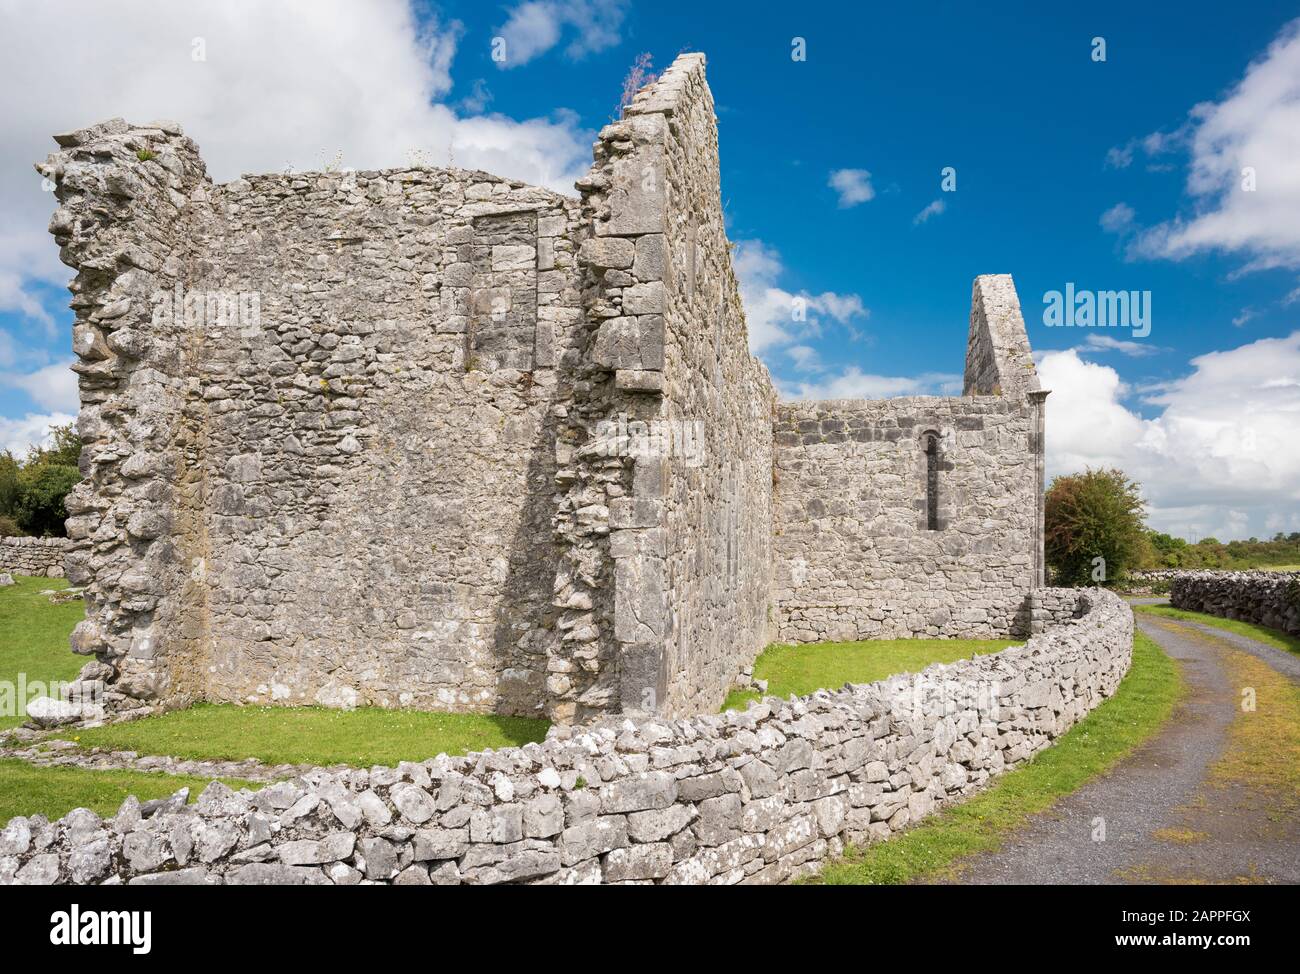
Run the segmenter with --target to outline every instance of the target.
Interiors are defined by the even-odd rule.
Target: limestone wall
[[[746,328],[721,213],[716,122],[701,55],[684,55],[654,84],[639,93],[622,118],[601,131],[592,172],[578,184],[593,233],[580,249],[588,332],[578,397],[569,416],[573,447],[562,444],[561,466],[569,488],[558,511],[564,554],[561,658],[554,661],[554,689],[572,699],[578,717],[615,705],[625,713],[687,714],[717,707],[739,672],[766,644],[770,580],[771,412],[776,395],[765,369],[748,351]]]
[[[1174,607],[1259,624],[1300,637],[1300,574],[1288,572],[1250,571],[1214,571],[1186,570],[1172,573],[1170,580],[1170,602]]]
[[[90,615],[73,644],[122,676],[113,709],[210,699],[259,703],[401,706],[538,714],[566,722],[613,710],[684,713],[716,703],[765,641],[770,569],[770,418],[774,389],[749,350],[721,215],[716,127],[701,56],[684,56],[602,133],[579,201],[482,173],[422,168],[250,176],[216,187],[206,177],[195,146],[172,122],[134,128],[119,120],[59,137],[62,149],[43,164],[63,204],[52,226],[77,277],[84,434],[92,441],[92,475],[72,497],[75,574],[90,585]]]
[[[664,156],[666,207],[666,273],[665,402],[661,414],[682,447],[661,462],[654,476],[665,481],[663,531],[669,612],[663,634],[662,665],[666,696],[663,713],[688,714],[715,710],[740,672],[770,640],[768,612],[772,567],[772,419],[777,397],[765,367],[750,353],[743,306],[732,264],[721,201],[718,138],[714,105],[699,60],[679,60],[644,103],[633,104],[631,112],[652,112],[668,104]]]
[[[12,819],[0,835],[0,884],[105,883],[487,884],[513,882],[553,884],[633,883],[694,884],[776,883],[807,872],[851,842],[882,841],[942,807],[960,800],[1047,746],[1115,691],[1131,662],[1132,614],[1118,597],[1100,589],[1067,596],[1083,614],[1002,653],[927,668],[923,673],[789,700],[767,699],[740,713],[679,719],[621,719],[584,728],[556,727],[545,742],[462,757],[339,773],[319,772],[251,792],[210,784],[195,806],[178,800],[141,804],[132,797],[108,820],[82,808],[53,823],[39,816]]]
[[[1041,581],[1042,403],[1011,278],[996,275],[975,281],[965,398],[777,406],[769,374],[751,355],[721,207],[717,126],[701,55],[683,55],[600,133],[576,199],[483,173],[433,168],[257,175],[214,186],[192,142],[170,121],[134,127],[119,119],[56,137],[61,148],[40,166],[61,201],[50,228],[77,280],[72,283],[87,479],[68,497],[69,577],[87,587],[88,619],[76,628],[72,649],[96,658],[85,678],[109,681],[108,708],[115,713],[212,700],[264,703],[385,706],[543,715],[563,724],[614,712],[678,716],[713,709],[769,639],[867,638],[882,635],[1001,635],[1032,627],[1027,592]],[[930,431],[944,447],[932,478],[913,437]],[[938,530],[921,526],[917,502],[934,494]]]
[[[122,671],[117,692],[144,703],[195,699],[543,712],[556,556],[549,523],[555,483],[555,403],[569,396],[561,366],[581,314],[575,254],[580,229],[578,201],[483,173],[426,169],[247,177],[219,187],[207,181],[194,146],[175,126],[132,128],[119,121],[60,137],[65,148],[44,164],[64,203],[51,226],[74,268],[83,408],[78,427],[90,444],[92,473],[70,500],[76,579],[90,581],[89,614],[73,643]]]
[[[190,698],[202,684],[204,587],[201,581],[204,555],[201,438],[186,411],[195,394],[198,370],[195,335],[174,318],[155,318],[156,296],[198,272],[196,242],[214,217],[208,200],[210,184],[194,143],[168,121],[135,127],[119,119],[55,137],[61,149],[36,168],[54,183],[59,206],[49,222],[63,261],[78,272],[70,287],[76,320],[72,331],[81,402],[77,430],[83,440],[82,479],[65,500],[70,548],[65,561],[70,582],[85,586],[86,618],[73,632],[72,650],[97,657],[88,667],[93,678],[114,677],[104,702],[119,712],[159,698]]]
[[[64,538],[5,537],[0,539],[0,572],[33,576],[64,577],[64,557],[70,543]]]
[[[1029,595],[1035,584],[1034,546],[1037,476],[1032,454],[1036,420],[1033,403],[1026,398],[975,396],[959,398],[910,397],[879,401],[839,401],[781,404],[775,425],[776,469],[774,546],[776,555],[774,599],[780,641],[800,642],[924,636],[990,638],[1029,632]],[[938,440],[936,528],[930,529],[926,442],[933,434]]]
[[[558,367],[580,312],[575,263],[577,202],[480,172],[413,170],[250,177],[217,189],[212,196],[225,221],[208,249],[219,257],[199,288],[260,295],[260,325],[208,329],[197,401],[205,442],[202,458],[208,504],[209,697],[253,702],[355,704],[529,713],[542,712],[554,563],[549,501],[554,490],[553,404],[568,393]]]

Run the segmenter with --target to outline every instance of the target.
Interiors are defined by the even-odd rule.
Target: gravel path
[[[1137,615],[1138,627],[1181,663],[1189,692],[1162,729],[1112,771],[1090,783],[1033,819],[998,851],[966,859],[956,882],[974,884],[1067,884],[1235,882],[1300,883],[1300,820],[1275,793],[1208,781],[1209,769],[1228,743],[1228,729],[1237,714],[1238,690],[1228,675],[1227,658],[1235,649],[1247,652],[1300,683],[1300,658],[1245,637],[1198,624]],[[1093,837],[1104,821],[1104,840]]]

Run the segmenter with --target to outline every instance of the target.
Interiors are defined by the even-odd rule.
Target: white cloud
[[[75,416],[67,413],[56,412],[44,415],[29,414],[21,418],[12,418],[0,417],[0,452],[8,450],[18,457],[25,456],[33,445],[48,446],[53,443],[48,429],[53,425],[65,425],[75,421]]]
[[[1188,137],[1189,126],[1185,124],[1170,133],[1156,131],[1142,137],[1132,139],[1122,146],[1113,147],[1108,150],[1105,162],[1106,168],[1125,169],[1131,165],[1139,148],[1149,160],[1173,151],[1184,145]],[[1149,162],[1147,168],[1152,171],[1166,171],[1169,167],[1166,163]]]
[[[923,224],[933,216],[941,215],[946,210],[946,202],[942,199],[936,199],[923,208],[913,219],[913,225]]]
[[[816,371],[821,368],[820,355],[816,349],[807,345],[794,345],[785,350],[797,369],[804,372]]]
[[[1268,339],[1193,358],[1189,375],[1161,385],[1143,402],[1164,408],[1154,419],[1144,419],[1121,402],[1130,393],[1113,368],[1081,359],[1075,349],[1042,355],[1038,368],[1043,387],[1053,391],[1047,402],[1047,461],[1049,475],[1077,472],[1088,466],[1117,466],[1143,486],[1153,527],[1186,537],[1214,534],[1223,540],[1269,533],[1269,524],[1295,521],[1300,500],[1300,403],[1300,334],[1299,330],[1286,338]]]
[[[835,373],[828,372],[820,350],[807,340],[821,336],[829,322],[857,337],[852,321],[870,316],[859,294],[828,292],[815,295],[806,292],[792,293],[777,284],[785,270],[779,254],[759,240],[738,241],[733,261],[745,307],[751,350],[767,362],[783,399],[884,398],[909,395],[960,395],[963,377],[945,373],[927,373],[917,377],[900,377],[867,373],[852,364]],[[817,378],[783,378],[778,371],[779,364],[791,364],[796,372]],[[795,317],[802,311],[804,320]]]
[[[1143,357],[1155,354],[1162,350],[1158,347],[1145,342],[1120,340],[1107,335],[1091,331],[1086,337],[1082,351],[1095,351],[1100,352],[1115,351],[1130,357]]]
[[[838,204],[840,208],[849,208],[871,200],[876,195],[871,183],[871,173],[863,169],[840,169],[830,172],[828,186],[839,194]]]
[[[470,93],[462,98],[459,103],[459,108],[470,114],[477,114],[482,113],[488,104],[492,101],[494,97],[484,78],[478,78],[473,82]]]
[[[1107,153],[1106,164],[1108,168],[1125,169],[1132,163],[1134,152],[1134,145],[1130,143],[1123,146],[1110,148]]]
[[[224,182],[244,172],[318,168],[341,151],[344,166],[379,168],[404,165],[417,149],[432,163],[478,168],[572,193],[572,182],[589,166],[591,133],[582,131],[573,112],[519,121],[499,115],[465,117],[441,102],[452,91],[451,66],[462,28],[454,22],[418,24],[406,0],[284,0],[276,3],[230,0],[219,4],[165,0],[119,4],[54,0],[38,4],[0,0],[0,117],[5,118],[5,137],[0,144],[0,246],[0,309],[18,309],[37,320],[45,314],[32,292],[31,282],[65,283],[69,277],[45,228],[54,203],[31,166],[55,148],[50,134],[119,115],[137,123],[165,117],[179,121],[198,143],[213,179]],[[193,61],[194,38],[202,38],[206,60]]]
[[[1135,216],[1135,210],[1125,203],[1119,202],[1104,212],[1099,219],[1099,224],[1106,233],[1120,234],[1124,233],[1132,228]]]
[[[43,367],[31,373],[6,373],[2,375],[5,382],[26,392],[40,408],[75,413],[79,408],[79,399],[77,377],[71,370],[71,361],[65,361]]]
[[[497,33],[505,42],[504,57],[496,62],[499,68],[506,69],[520,66],[549,51],[559,43],[567,29],[574,35],[566,48],[566,55],[574,59],[618,45],[621,39],[620,31],[627,7],[626,0],[530,0],[512,8],[505,23]]]
[[[925,373],[916,377],[899,377],[865,373],[858,366],[849,366],[837,375],[816,382],[776,380],[778,387],[784,399],[811,400],[848,399],[880,399],[901,396],[919,396],[924,395],[947,396],[960,395],[962,388],[962,376],[945,373]]]
[[[805,291],[794,293],[779,286],[777,282],[785,271],[780,256],[774,249],[757,240],[737,241],[733,263],[746,313],[750,348],[756,354],[773,351],[799,343],[802,338],[819,335],[826,318],[844,326],[856,318],[866,318],[869,313],[860,296],[826,291],[816,296]]]
[[[1176,218],[1145,231],[1136,244],[1135,254],[1180,259],[1196,253],[1216,250],[1249,257],[1248,269],[1300,265],[1300,170],[1295,161],[1300,158],[1300,19],[1285,26],[1263,55],[1248,67],[1242,80],[1222,101],[1194,106],[1191,113],[1191,167],[1186,188],[1196,202],[1196,213],[1189,218]],[[1255,191],[1244,189],[1244,171],[1254,173]]]

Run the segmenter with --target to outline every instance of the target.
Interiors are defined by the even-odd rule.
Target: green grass
[[[211,779],[143,772],[93,771],[70,767],[40,767],[15,759],[0,759],[0,827],[16,815],[42,814],[53,820],[78,807],[88,808],[104,817],[114,814],[128,795],[135,795],[142,801],[169,796],[183,787],[190,787],[192,799],[196,798]],[[221,779],[232,788],[257,787],[261,785],[233,779]]]
[[[864,684],[878,681],[898,673],[917,672],[934,663],[947,663],[974,656],[997,652],[1020,643],[1012,640],[901,639],[888,640],[770,646],[755,660],[754,677],[768,680],[768,689],[763,695],[753,690],[731,690],[724,703],[723,710],[740,709],[763,696],[805,695],[820,689],[837,689],[848,683]]]
[[[549,725],[546,720],[474,714],[453,714],[368,708],[344,711],[313,707],[246,707],[228,704],[197,704],[189,708],[131,722],[78,731],[63,735],[85,746],[194,759],[237,760],[253,756],[266,763],[348,764],[358,766],[393,765],[400,761],[423,761],[442,753],[456,754],[541,741]]]
[[[1245,621],[1228,619],[1205,613],[1180,609],[1165,605],[1133,605],[1133,611],[1183,621],[1197,622],[1216,628],[1252,638],[1266,644],[1295,654],[1300,655],[1300,639],[1278,630]]]
[[[545,720],[487,715],[453,714],[363,708],[349,712],[312,707],[242,707],[234,705],[200,704],[188,709],[138,721],[60,734],[83,745],[192,759],[235,760],[254,757],[267,763],[385,765],[428,759],[442,752],[457,754],[542,740],[549,725]],[[51,681],[72,680],[86,661],[70,652],[67,638],[85,613],[81,601],[53,606],[40,590],[66,588],[65,580],[16,576],[16,586],[0,589],[0,681]],[[80,806],[115,809],[125,795],[133,791],[143,798],[166,795],[185,785],[206,782],[151,773],[109,772],[63,767],[38,767],[15,761],[1,761],[0,770],[0,817]],[[0,718],[0,732],[21,724],[23,716]]]
[[[38,594],[44,590],[67,588],[67,580],[14,575],[15,585],[0,588],[0,680],[12,684],[10,700],[19,705],[15,714],[8,709],[0,715],[0,731],[20,725],[25,718],[26,697],[45,695],[40,693],[19,695],[17,691],[21,675],[27,686],[39,682],[47,686],[52,682],[72,681],[87,660],[73,654],[68,646],[71,629],[84,617],[84,605],[79,599],[59,605],[51,604],[48,597]]]
[[[955,875],[964,857],[998,848],[1003,839],[1025,824],[1029,817],[1047,808],[1120,761],[1162,725],[1185,689],[1178,667],[1153,641],[1139,633],[1135,634],[1132,667],[1115,694],[1025,766],[1005,774],[983,792],[924,821],[920,825],[888,841],[850,849],[841,860],[828,866],[811,881],[829,884],[899,884]]]

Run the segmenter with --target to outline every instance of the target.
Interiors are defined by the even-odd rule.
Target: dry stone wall
[[[0,539],[0,573],[12,573],[32,576],[61,577],[65,575],[64,558],[69,542],[63,538],[7,537]]]
[[[1211,571],[1185,570],[1172,573],[1170,580],[1170,602],[1174,607],[1262,625],[1300,637],[1300,574],[1287,572],[1251,571]]]
[[[142,804],[132,797],[108,820],[81,808],[52,823],[40,816],[12,819],[0,834],[0,884],[101,883],[166,884],[499,884],[773,884],[812,870],[848,843],[882,841],[1034,756],[1115,691],[1131,662],[1132,613],[1118,597],[1100,589],[1054,596],[1052,603],[1078,614],[1017,647],[869,685],[786,700],[768,698],[739,713],[672,720],[657,718],[607,720],[586,728],[556,727],[542,744],[369,770],[317,773],[239,794],[215,782],[190,806],[181,797]]]

